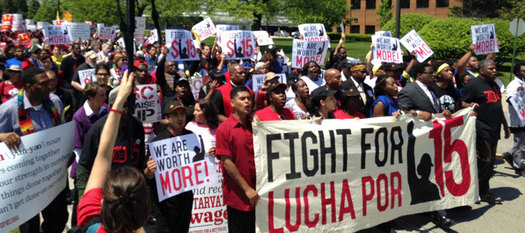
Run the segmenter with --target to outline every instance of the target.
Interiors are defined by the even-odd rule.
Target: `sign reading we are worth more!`
[[[373,60],[377,61],[389,63],[403,63],[403,60],[400,45],[399,39],[391,37],[379,36],[372,36],[372,43],[374,44],[373,53]]]
[[[255,49],[255,45],[254,36],[252,31],[220,31],[219,36],[218,43],[222,50],[226,55],[225,59],[229,60],[234,59],[250,59],[254,55]]]
[[[295,39],[293,40],[292,59],[292,68],[301,68],[309,61],[314,61],[321,66],[324,64],[326,53],[328,49],[329,45],[329,41],[308,41]]]
[[[329,40],[324,24],[315,23],[313,24],[304,24],[298,25],[299,32],[303,37],[304,40],[309,41],[322,41]]]
[[[218,178],[216,171],[214,158],[209,156],[205,156],[204,143],[202,137],[198,137],[194,134],[188,134],[149,143],[149,150],[153,159],[157,166],[155,176],[159,201],[172,197],[184,192],[189,191],[211,184],[217,183]]]
[[[183,61],[194,60],[198,60],[199,56],[195,47],[193,40],[193,36],[191,32],[186,30],[166,30],[166,42],[169,47],[169,51],[167,57],[167,61],[177,61],[181,60]]]
[[[487,24],[483,25],[471,25],[472,37],[472,43],[476,45],[475,53],[478,55],[482,54],[495,53],[499,52],[498,44],[497,43],[496,32],[494,24]]]
[[[257,191],[260,197],[256,207],[256,232],[353,232],[386,222],[404,215],[447,209],[474,203],[479,199],[475,147],[475,117],[470,117],[470,109],[464,109],[449,119],[440,119],[434,122],[424,122],[411,116],[373,118],[357,120],[324,120],[319,124],[314,124],[304,121],[290,121],[284,125],[277,122],[259,122],[253,126]]]

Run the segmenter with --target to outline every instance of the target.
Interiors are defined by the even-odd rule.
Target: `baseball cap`
[[[274,72],[268,72],[265,77],[264,81],[265,83],[276,78],[278,78]]]
[[[20,72],[22,71],[21,67],[18,65],[11,65],[7,70],[11,71]]]
[[[310,95],[313,101],[316,102],[317,102],[322,99],[325,99],[326,97],[335,95],[336,92],[337,91],[322,87],[318,87],[320,88],[315,89]]]
[[[148,65],[145,60],[139,59],[141,60],[136,60],[133,62],[133,66],[136,67],[140,66],[142,64],[146,66],[147,68],[148,66]]]
[[[276,92],[281,89],[285,92],[288,86],[286,84],[282,83],[276,83],[278,84],[270,85],[267,90],[267,94],[269,97],[272,92]]]
[[[88,51],[85,55],[86,58],[90,58],[93,59],[97,58],[97,54],[93,51]]]
[[[175,86],[184,85],[189,85],[189,82],[187,78],[181,78],[176,82]]]
[[[178,109],[183,110],[181,111],[186,111],[187,109],[181,102],[174,99],[166,99],[166,100],[164,103],[163,111],[163,115],[168,115],[174,111]]]

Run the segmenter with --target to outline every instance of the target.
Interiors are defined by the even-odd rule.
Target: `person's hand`
[[[323,118],[324,117],[320,116],[318,117],[314,116],[311,118],[315,123],[320,124]]]
[[[220,54],[220,59],[223,60],[226,58],[226,54],[222,52]]]
[[[397,111],[392,113],[392,116],[397,118],[398,117],[400,116],[400,110]]]
[[[471,111],[470,114],[470,116],[472,116],[476,117],[478,115],[476,111]]]
[[[346,34],[343,32],[341,32],[341,40],[345,41],[346,37]]]
[[[302,34],[299,34],[298,38],[302,40],[304,38]]]
[[[166,56],[169,51],[169,50],[166,46],[162,46],[161,49],[161,54],[164,56]]]
[[[419,118],[425,121],[428,121],[432,119],[432,113],[425,111],[420,111],[418,115],[419,115]]]
[[[129,72],[129,68],[128,70],[126,70],[121,80],[121,81],[118,93],[114,105],[117,105],[117,108],[120,107],[124,106],[124,104],[126,101],[129,95],[133,92],[134,88],[134,80],[135,76],[133,72]],[[118,106],[117,103],[121,104],[121,106]],[[120,111],[121,110],[117,109],[118,110]]]
[[[523,91],[524,89],[524,87],[520,86],[520,88],[519,86],[517,90],[519,91]]]
[[[208,151],[208,155],[211,156],[213,156],[213,158],[216,154],[215,155],[216,147],[211,147]]]
[[[504,126],[504,131],[505,135],[504,138],[507,139],[510,137],[511,133],[510,129],[507,125],[505,128]]]
[[[416,54],[416,50],[415,50],[411,52],[410,51],[410,55],[415,58],[417,53]]]
[[[442,114],[446,119],[450,119],[452,116],[452,114],[450,110],[444,110],[442,113]]]
[[[249,189],[245,191],[245,195],[246,195],[249,201],[250,205],[252,207],[256,205],[260,197],[259,196],[257,192],[253,188],[249,188]]]
[[[469,46],[469,50],[472,52],[474,52],[476,48],[476,45],[474,44],[470,44]]]
[[[150,156],[146,164],[147,166],[144,173],[145,173],[146,178],[151,179],[154,177],[154,174],[157,168],[155,161],[154,162]]]
[[[4,133],[0,134],[0,142],[4,142],[9,148],[13,150],[17,150],[21,142],[20,137],[19,135],[14,132],[10,132],[8,133]]]
[[[219,81],[217,80],[213,80],[211,81],[209,87],[210,85],[210,91],[215,91],[216,88],[219,87]]]
[[[418,115],[417,111],[412,109],[411,111],[410,109],[410,114],[415,117],[419,116]]]

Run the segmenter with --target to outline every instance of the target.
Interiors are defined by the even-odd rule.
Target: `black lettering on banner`
[[[270,134],[266,136],[267,148],[267,157],[268,177],[268,182],[273,182],[273,167],[272,160],[280,158],[279,157],[279,153],[276,153],[272,152],[272,142],[276,140],[280,140],[281,139],[281,135],[279,134]]]
[[[388,148],[387,133],[387,129],[384,127],[380,127],[377,131],[375,135],[375,162],[378,167],[382,167],[386,164],[388,157]],[[378,157],[380,157],[379,153],[381,152],[379,142],[381,133],[383,136],[383,142],[384,146],[383,151],[384,151],[384,155],[382,160]]]
[[[290,169],[289,173],[286,174],[286,178],[287,180],[296,179],[301,177],[301,173],[296,171],[295,151],[294,140],[298,138],[299,138],[299,134],[296,132],[292,133],[285,133],[284,135],[284,139],[288,139],[289,141],[290,162]]]
[[[390,140],[392,146],[391,155],[391,165],[395,164],[394,163],[395,155],[395,151],[397,151],[399,160],[399,164],[401,164],[403,163],[402,146],[404,142],[403,139],[402,134],[402,130],[400,126],[396,126],[391,129]],[[397,132],[397,137],[399,140],[399,142],[397,144],[394,138],[394,133]]]
[[[343,172],[346,172],[347,170],[348,156],[348,148],[347,139],[347,135],[351,135],[351,130],[349,129],[337,129],[336,132],[337,134],[342,136],[343,150]]]
[[[303,134],[301,138],[302,150],[302,159],[303,171],[306,176],[310,177],[315,175],[319,167],[319,159],[318,150],[312,149],[310,151],[310,155],[312,156],[313,162],[313,168],[310,170],[308,167],[308,165],[307,142],[306,142],[308,138],[311,138],[312,143],[310,144],[317,144],[317,139],[314,133],[310,131],[308,131]]]
[[[330,129],[329,133],[330,137],[330,147],[326,147],[325,144],[325,140],[323,131],[319,131],[320,145],[321,168],[321,174],[323,175],[325,174],[326,166],[326,156],[327,154],[331,154],[331,173],[335,173],[336,165],[336,157],[335,140],[334,131]]]
[[[366,157],[366,151],[371,149],[371,147],[370,143],[366,143],[366,134],[374,133],[373,132],[373,128],[362,128],[361,131],[361,169],[365,169]]]

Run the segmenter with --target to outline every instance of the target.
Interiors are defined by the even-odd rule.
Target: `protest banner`
[[[166,30],[166,44],[169,45],[169,51],[167,57],[167,61],[179,61],[200,60],[199,55],[194,45],[192,34],[190,31],[184,30]]]
[[[266,74],[253,74],[252,77],[252,87],[253,93],[257,93],[260,88],[264,85],[264,80],[266,76]],[[287,79],[286,74],[282,73],[284,74],[275,74],[277,77],[278,75],[279,83],[287,83]]]
[[[157,84],[149,84],[147,85],[137,85],[135,88],[135,95],[136,99],[135,104],[135,111],[134,116],[138,119],[143,122],[152,123],[160,121],[162,118],[161,110],[160,101],[159,97],[157,93]]]
[[[391,37],[392,37],[391,31],[387,31],[389,30],[385,31],[376,31],[374,35],[376,36]]]
[[[400,46],[399,39],[391,37],[386,37],[372,36],[372,43],[374,44],[373,53],[373,60],[377,61],[389,63],[403,63],[403,60]]]
[[[471,108],[461,110],[450,119],[439,118],[435,121],[425,122],[415,117],[406,115],[399,118],[384,117],[355,120],[322,120],[321,124],[313,124],[308,121],[266,122],[253,123],[256,176],[256,187],[260,198],[256,207],[256,232],[354,232],[386,222],[404,215],[448,209],[475,203],[479,198],[475,141],[475,117],[470,116]]]
[[[326,53],[328,49],[329,41],[308,41],[296,39],[293,40],[292,61],[292,68],[301,68],[309,61],[315,61],[321,67],[324,63]]]
[[[145,17],[135,17],[135,26],[134,37],[136,41],[139,45],[144,43],[144,34],[146,25],[146,21]]]
[[[44,29],[43,33],[45,38],[47,38],[47,44],[52,45],[68,44],[72,44],[72,42],[69,36],[68,29],[66,26],[62,25],[44,25]]]
[[[525,91],[523,90],[519,91],[517,91],[516,94],[509,99],[512,106],[518,115],[520,119],[521,120],[520,125],[525,125]]]
[[[116,36],[116,31],[115,27],[111,26],[111,27],[100,26],[99,28],[98,26],[98,37],[101,39],[111,40],[115,38]]]
[[[157,166],[155,176],[159,201],[172,197],[184,192],[189,191],[212,184],[217,183],[218,177],[216,173],[214,158],[209,156],[205,156],[204,144],[202,136],[198,137],[194,134],[188,134],[149,143],[149,149],[152,158],[155,162]]]
[[[416,51],[416,58],[418,62],[422,63],[431,56],[433,55],[433,52],[424,40],[423,40],[414,29],[409,32],[402,38],[401,37],[400,41],[402,44],[409,52]]]
[[[45,28],[45,26],[50,25],[52,25],[47,22],[37,22],[37,29],[40,30],[44,30]]]
[[[86,84],[90,82],[96,82],[97,80],[96,76],[95,75],[95,69],[93,68],[94,69],[89,69],[79,70],[78,73],[80,83],[82,87],[85,87]]]
[[[215,34],[216,30],[215,26],[212,20],[208,17],[207,16],[204,20],[193,26],[191,30],[194,34],[195,33],[198,38],[198,39],[202,41],[211,36],[214,34]]]
[[[472,39],[472,43],[476,45],[475,53],[478,55],[491,53],[495,53],[499,52],[499,47],[497,43],[496,31],[494,24],[486,24],[484,25],[472,25],[471,28]]]
[[[11,31],[12,27],[13,19],[13,14],[6,14],[2,15],[2,23],[0,31],[3,32],[7,32]]]
[[[215,25],[216,32],[227,31],[232,31],[241,30],[240,26],[238,25],[228,25],[222,24],[219,24]]]
[[[67,23],[66,25],[68,29],[69,37],[71,41],[75,41],[79,39],[83,41],[89,41],[90,37],[90,25],[86,23]]]
[[[250,59],[253,55],[255,51],[255,43],[252,31],[223,31],[218,33],[219,38],[218,40],[218,44],[222,49],[222,50],[226,55],[226,60],[239,59]]]
[[[13,18],[12,22],[12,26],[11,31],[14,32],[24,32],[26,29],[25,21],[22,14],[12,14]]]
[[[67,163],[73,148],[74,130],[74,123],[71,122],[49,129],[33,133],[20,138],[21,142],[18,150],[9,150],[5,143],[0,143],[0,185],[1,189],[0,210],[0,232],[7,232],[22,224],[36,215],[41,211],[65,188],[67,180]]]
[[[254,37],[256,38],[257,44],[257,45],[262,46],[273,44],[274,44],[272,37],[271,39],[267,31],[253,31]]]
[[[30,46],[31,45],[30,41],[31,35],[30,33],[18,33],[16,37],[21,39],[21,44],[25,46],[26,48]]]
[[[299,33],[303,36],[303,40],[308,41],[324,41],[329,40],[324,24],[315,23],[313,24],[304,24],[298,25]]]

